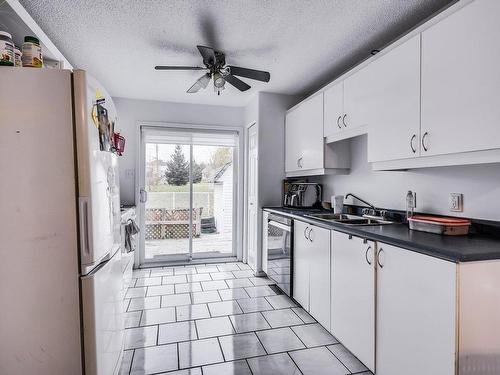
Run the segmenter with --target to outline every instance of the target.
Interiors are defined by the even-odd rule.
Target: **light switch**
[[[463,210],[463,194],[461,193],[450,193],[449,206],[450,211],[455,212],[462,212]]]

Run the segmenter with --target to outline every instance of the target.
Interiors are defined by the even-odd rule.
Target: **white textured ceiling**
[[[451,2],[450,0],[220,0],[205,1],[171,0],[137,0],[20,0],[22,4],[66,57],[72,65],[87,70],[105,85],[113,96],[167,101],[242,106],[257,91],[304,95],[314,91],[368,56],[371,50],[379,48],[403,33]],[[243,94],[227,84],[227,88],[218,98],[210,87],[194,95],[185,93],[201,72],[161,72],[152,70],[156,64],[201,66],[201,59],[196,48],[197,44],[212,46],[226,53],[226,59],[229,64],[271,71],[271,81],[267,84],[245,79],[253,88]]]

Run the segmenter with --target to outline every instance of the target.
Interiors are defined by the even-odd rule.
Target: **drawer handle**
[[[297,161],[297,165],[300,169],[301,168],[303,167],[302,162],[303,157],[300,157]]]
[[[313,237],[311,235],[314,233],[312,228],[310,228],[308,236],[310,242],[313,242]]]
[[[343,119],[342,117],[342,121],[344,125],[344,127],[347,127],[347,124],[345,120],[346,120],[347,116],[347,114],[344,114]]]
[[[339,116],[337,120],[337,125],[340,130],[341,128],[340,121],[342,117],[343,116]]]
[[[366,250],[365,254],[365,258],[368,264],[371,265],[372,265],[372,260],[371,262],[368,258],[368,253],[372,248],[370,245]]]
[[[384,252],[382,248],[380,248],[380,250],[378,252],[377,258],[377,262],[380,268],[383,268],[384,266],[382,262],[381,261],[381,256]]]
[[[413,143],[416,138],[416,134],[415,134],[411,137],[410,144],[411,148],[413,153],[416,153],[416,148],[415,148]]]
[[[429,133],[427,132],[425,132],[422,138],[422,141],[421,141],[423,149],[427,152],[428,150],[428,148],[425,143],[425,140]]]
[[[306,233],[309,228],[310,227],[306,227],[304,230],[304,237],[307,239],[309,239]]]

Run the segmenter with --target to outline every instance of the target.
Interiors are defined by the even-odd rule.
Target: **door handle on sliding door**
[[[146,190],[141,188],[140,191],[140,203],[145,203],[147,202],[147,198],[148,198],[147,192]]]

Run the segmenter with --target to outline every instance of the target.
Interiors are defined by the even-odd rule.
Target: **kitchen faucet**
[[[351,193],[348,193],[345,197],[345,199],[350,196],[362,202],[367,205],[374,211],[376,211],[376,207],[368,202],[357,196]]]
[[[366,208],[362,210],[364,218],[365,217],[380,219],[381,218],[385,220],[387,213],[387,211],[383,210],[378,211],[374,205],[355,195],[351,193],[349,193],[344,197],[346,198],[350,196],[360,201],[370,207],[370,209]]]

